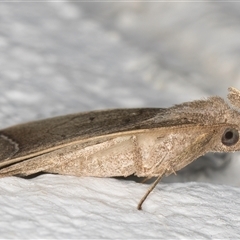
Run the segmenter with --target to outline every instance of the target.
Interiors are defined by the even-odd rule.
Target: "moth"
[[[41,172],[63,174],[84,177],[112,177],[134,175],[148,179],[158,177],[145,194],[138,204],[138,209],[141,209],[143,203],[147,197],[163,176],[167,176],[178,171],[200,156],[208,152],[231,152],[240,150],[239,132],[240,128],[240,114],[237,110],[240,106],[240,91],[234,88],[229,88],[228,99],[232,107],[221,98],[216,96],[207,99],[184,103],[167,108],[120,109],[88,112],[56,117],[17,125],[0,130],[0,177],[9,176],[26,176]]]

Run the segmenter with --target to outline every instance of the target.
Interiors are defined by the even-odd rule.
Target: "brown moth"
[[[122,109],[89,112],[67,115],[18,125],[4,129],[0,131],[0,176],[26,176],[41,172],[64,174],[78,176],[105,177],[128,176],[133,174],[139,177],[144,177],[148,178],[157,177],[156,180],[138,204],[138,209],[141,209],[142,203],[164,175],[169,175],[181,169],[200,156],[208,152],[230,152],[240,150],[239,132],[240,128],[240,113],[228,105],[221,97],[211,97],[206,100],[200,100],[181,104],[168,108]],[[228,98],[233,107],[240,108],[240,91],[234,88],[229,88]]]

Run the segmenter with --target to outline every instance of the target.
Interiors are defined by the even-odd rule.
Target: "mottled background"
[[[97,109],[135,107],[167,107],[174,104],[215,95],[226,97],[228,85],[240,88],[240,7],[240,3],[194,2],[187,3],[169,2],[154,3],[140,2],[81,2],[9,1],[5,3],[0,1],[0,122],[1,128],[22,122],[75,112]],[[0,238],[9,238],[164,238],[236,238],[240,235],[239,225],[240,197],[239,182],[240,158],[237,152],[233,155],[219,154],[211,154],[197,161],[178,175],[163,179],[170,184],[159,184],[144,205],[144,211],[140,212],[136,210],[136,205],[148,186],[130,181],[111,179],[81,178],[52,175],[44,175],[28,180],[15,177],[0,179]]]

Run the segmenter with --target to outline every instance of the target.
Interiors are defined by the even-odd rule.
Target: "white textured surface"
[[[1,224],[0,234],[2,238],[19,238],[23,239],[44,238],[63,238],[67,239],[82,238],[144,239],[148,238],[165,239],[179,238],[188,239],[229,239],[238,238],[240,233],[240,219],[239,215],[240,195],[240,188],[197,183],[191,183],[159,184],[154,192],[145,203],[141,212],[136,209],[136,205],[146,189],[146,186],[128,181],[121,181],[113,179],[106,179],[65,177],[54,175],[44,175],[31,180],[18,179],[13,177],[0,180]]]
[[[191,3],[172,4],[116,3],[44,3],[0,3],[0,118],[1,128],[25,121],[85,110],[115,107],[162,107],[183,101],[206,97],[210,94],[218,94],[225,97],[228,85],[239,87],[240,35],[239,12],[235,4]],[[0,238],[30,239],[119,238],[136,239],[140,238],[185,239],[213,239],[239,238],[240,234],[240,189],[240,163],[239,154],[235,154],[232,162],[226,168],[196,172],[181,175],[176,181],[202,181],[193,183],[182,183],[159,184],[144,204],[143,211],[136,211],[137,203],[149,186],[131,181],[112,179],[80,178],[47,174],[29,180],[14,177],[0,179]]]

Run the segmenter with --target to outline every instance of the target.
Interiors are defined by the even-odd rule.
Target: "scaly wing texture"
[[[57,148],[74,141],[79,141],[91,138],[105,135],[130,131],[137,131],[141,129],[148,129],[160,127],[165,127],[190,124],[211,124],[223,121],[221,114],[225,112],[229,108],[220,97],[217,102],[215,98],[203,101],[196,101],[175,106],[168,109],[120,109],[104,111],[98,111],[86,113],[74,114],[22,124],[2,130],[0,132],[0,160],[2,164],[6,159],[19,158],[24,158],[24,156],[41,154],[42,151],[49,151],[53,148]],[[206,116],[203,114],[207,112],[212,112],[212,115]],[[203,111],[203,113],[198,113],[198,111]]]

